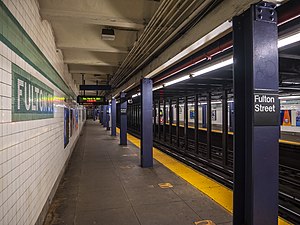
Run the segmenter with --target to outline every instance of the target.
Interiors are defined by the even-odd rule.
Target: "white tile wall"
[[[74,131],[69,143],[66,149],[64,149],[64,110],[61,106],[55,108],[54,118],[50,119],[26,121],[20,122],[12,122],[11,116],[12,112],[12,77],[11,64],[15,63],[29,73],[34,76],[53,89],[56,96],[64,96],[63,93],[22,59],[0,41],[0,225],[14,225],[18,224],[23,225],[35,223],[59,174],[70,153],[70,149],[79,133],[82,126],[81,120],[79,123],[80,130]],[[72,80],[65,67],[62,60],[62,55],[56,53],[56,49],[54,39],[50,25],[47,21],[41,21],[39,13],[37,0],[2,0],[8,8],[22,25],[37,45],[53,65],[56,70],[69,81]]]

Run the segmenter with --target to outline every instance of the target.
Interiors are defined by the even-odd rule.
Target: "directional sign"
[[[111,85],[80,85],[80,90],[111,90]]]
[[[82,105],[106,105],[107,103],[107,101],[106,101],[104,96],[78,96],[77,98],[77,102]]]

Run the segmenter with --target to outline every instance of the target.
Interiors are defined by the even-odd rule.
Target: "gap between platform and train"
[[[232,190],[219,183],[203,174],[197,171],[183,163],[160,151],[158,148],[153,147],[153,157],[167,168],[186,181],[192,185],[200,191],[205,194],[232,214],[233,212],[233,194]],[[127,133],[127,137],[129,141],[139,148],[140,148],[140,139],[137,138]],[[292,224],[282,218],[278,216],[278,225],[288,225]],[[119,127],[116,132],[120,133]]]

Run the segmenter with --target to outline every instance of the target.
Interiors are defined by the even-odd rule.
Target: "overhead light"
[[[132,95],[132,98],[135,98],[141,95],[140,91],[139,93]]]
[[[300,41],[300,32],[296,33],[287,37],[284,38],[278,41],[278,48],[279,48],[295,43]]]
[[[125,92],[129,89],[134,85],[135,85],[135,82],[133,83],[121,91],[124,92]]]
[[[115,36],[114,29],[111,29],[106,28],[102,29],[102,35],[101,33],[102,40],[111,41],[115,40]]]
[[[298,85],[300,85],[300,83],[298,82],[294,82],[284,81],[281,83],[285,84]]]
[[[209,66],[193,73],[192,74],[193,78],[194,77],[205,74],[206,73],[222,68],[226,66],[234,64],[233,63],[233,58],[231,55],[230,57],[222,61],[215,64]]]
[[[282,96],[278,98],[283,100],[284,98],[284,100],[289,99],[300,99],[300,96]]]
[[[171,81],[164,84],[165,87],[168,86],[175,84],[188,79],[190,78],[190,75],[186,75],[184,76],[179,78]]]
[[[163,88],[163,85],[159,85],[161,86],[153,87],[152,91],[155,91],[159,89]]]

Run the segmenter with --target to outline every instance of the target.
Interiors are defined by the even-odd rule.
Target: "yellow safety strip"
[[[203,193],[205,194],[231,213],[233,213],[233,191],[230,189],[212,179],[181,162],[153,147],[153,157],[158,161],[177,175],[188,182]],[[129,141],[139,148],[140,148],[140,139],[137,138],[127,133],[127,137]],[[292,224],[282,218],[278,216],[278,225],[288,225]],[[117,132],[120,132],[119,128],[117,128]]]

